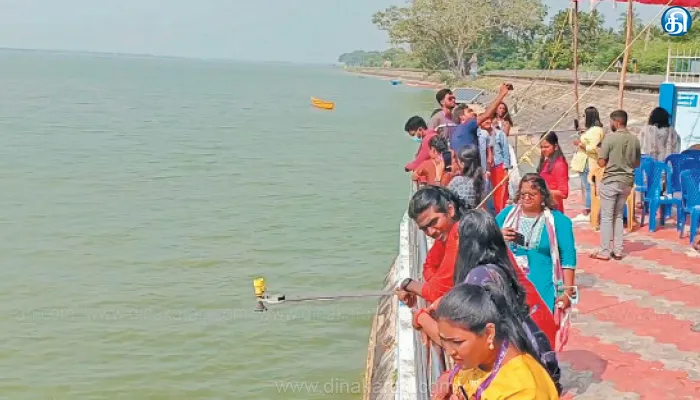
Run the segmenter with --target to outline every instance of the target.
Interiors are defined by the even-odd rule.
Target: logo
[[[694,108],[698,106],[699,95],[691,93],[679,93],[677,99],[677,105],[681,107],[687,107]]]
[[[674,6],[664,11],[661,18],[662,28],[664,32],[671,36],[681,36],[686,34],[690,30],[692,23],[692,18],[689,11],[682,7]]]

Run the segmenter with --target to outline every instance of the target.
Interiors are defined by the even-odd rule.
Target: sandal
[[[609,257],[602,256],[600,251],[598,251],[590,254],[590,258],[603,261],[610,261],[611,258]]]
[[[619,254],[613,253],[612,252],[611,257],[614,259],[618,261],[622,260],[625,256],[624,252]]]

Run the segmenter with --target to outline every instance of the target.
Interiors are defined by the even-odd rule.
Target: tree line
[[[449,70],[458,78],[468,75],[468,62],[473,54],[477,54],[480,71],[504,69],[570,69],[573,65],[572,37],[572,10],[560,10],[545,24],[546,8],[540,0],[413,0],[405,6],[393,6],[374,14],[372,21],[378,28],[387,32],[394,48],[381,52],[357,51],[341,55],[338,61],[350,66],[416,68],[428,71]],[[618,20],[618,29],[606,28],[601,13],[578,11],[579,39],[579,65],[582,70],[603,70],[616,61],[625,47],[626,18],[624,12]],[[630,71],[651,74],[665,73],[669,45],[675,50],[695,52],[700,51],[700,11],[695,10],[692,17],[695,22],[686,36],[670,37],[662,31],[659,23],[654,23],[631,47]],[[642,31],[648,22],[634,15],[633,38]]]

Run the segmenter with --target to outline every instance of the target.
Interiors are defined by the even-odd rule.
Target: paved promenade
[[[581,301],[573,318],[572,333],[569,343],[559,357],[564,371],[563,383],[565,388],[563,399],[700,399],[700,254],[693,252],[688,243],[688,238],[680,239],[673,225],[668,223],[665,228],[649,234],[647,225],[625,236],[625,252],[629,255],[623,260],[605,262],[591,259],[588,255],[599,243],[599,235],[585,223],[575,224],[576,241],[579,254],[577,280],[581,294]],[[572,217],[578,213],[582,203],[578,189],[567,203],[567,214]]]
[[[482,75],[487,76],[510,77],[522,79],[545,79],[553,81],[566,82],[573,82],[573,72],[569,70],[495,70],[486,72]],[[665,75],[653,75],[628,73],[626,76],[627,89],[643,89],[657,91],[660,84],[665,81]],[[581,84],[586,85],[596,81],[598,85],[618,87],[620,79],[620,73],[616,72],[607,72],[602,74],[598,71],[579,71],[579,80]]]

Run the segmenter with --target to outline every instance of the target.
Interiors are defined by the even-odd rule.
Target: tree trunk
[[[465,71],[465,61],[463,55],[462,56],[458,56],[457,61],[457,71],[459,71],[459,75],[458,78],[462,78],[462,77],[466,76]]]

